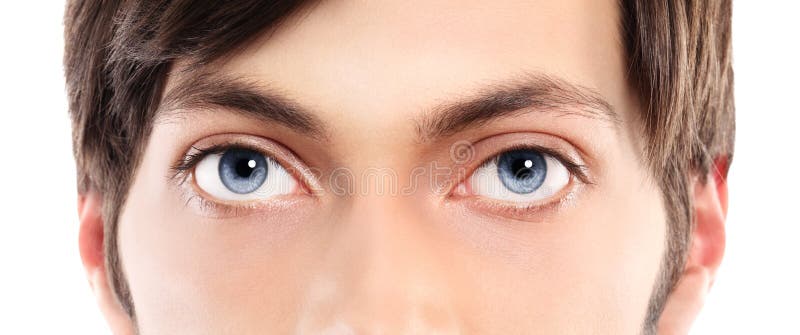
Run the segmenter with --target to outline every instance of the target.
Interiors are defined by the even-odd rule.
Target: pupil
[[[245,160],[244,159],[238,161],[235,168],[237,175],[243,178],[248,178],[252,173],[256,165],[255,161],[251,159]]]
[[[517,159],[512,164],[512,171],[514,172],[514,176],[519,179],[528,179],[532,177],[534,173],[532,168],[534,164],[531,160],[527,159],[523,160]]]

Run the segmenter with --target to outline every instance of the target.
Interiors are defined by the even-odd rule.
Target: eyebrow
[[[615,128],[619,128],[620,120],[612,105],[597,92],[589,88],[572,83],[557,77],[536,73],[526,72],[509,81],[489,85],[472,97],[465,100],[438,105],[416,120],[418,137],[425,141],[454,134],[467,128],[478,127],[498,118],[513,117],[523,113],[538,112],[554,113],[560,116],[577,116],[601,120]]]
[[[454,134],[469,128],[479,127],[497,119],[535,112],[553,113],[559,116],[576,116],[600,120],[618,129],[620,122],[619,117],[610,103],[594,90],[575,84],[554,76],[537,73],[526,72],[510,80],[493,83],[467,98],[437,105],[415,119],[417,136],[423,142]],[[325,125],[314,112],[302,106],[277,90],[270,89],[252,80],[213,73],[204,73],[179,80],[176,86],[165,94],[158,112],[158,117],[165,118],[181,110],[221,108],[268,122],[280,124],[300,133],[326,139]]]
[[[179,80],[175,87],[166,92],[157,113],[157,118],[167,118],[179,113],[183,110],[192,110],[221,108],[266,122],[275,123],[288,127],[296,132],[324,138],[325,134],[324,123],[311,111],[289,98],[284,94],[254,81],[239,77],[232,77],[218,74],[204,73]]]

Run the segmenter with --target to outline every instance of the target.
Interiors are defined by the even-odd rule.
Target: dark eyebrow
[[[417,120],[417,135],[423,141],[454,134],[467,128],[479,126],[498,118],[515,116],[521,113],[536,112],[550,112],[562,116],[570,116],[574,115],[602,120],[616,128],[621,121],[611,105],[600,94],[589,88],[577,85],[556,77],[535,73],[525,73],[507,82],[491,84],[471,98],[462,101],[436,106]]]
[[[220,108],[268,122],[280,124],[300,133],[318,137],[325,137],[323,123],[312,113],[276,90],[268,88],[251,80],[217,74],[204,73],[179,79],[175,87],[166,92],[158,110],[157,118],[167,118],[178,113],[186,113],[182,110]]]

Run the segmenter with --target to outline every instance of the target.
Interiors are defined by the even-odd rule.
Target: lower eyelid
[[[572,196],[566,196],[558,199],[559,200],[540,203],[505,203],[490,199],[478,197],[471,197],[459,198],[454,201],[450,202],[450,206],[456,206],[459,211],[467,211],[479,217],[484,217],[498,219],[504,221],[518,221],[527,223],[534,222],[547,222],[552,221],[552,216],[557,214],[561,208],[566,208],[571,201]]]
[[[316,182],[314,174],[311,179],[306,179],[307,169],[303,168],[295,168],[291,165],[287,166],[284,162],[287,160],[274,159],[275,155],[269,154],[259,147],[255,147],[246,143],[251,141],[232,140],[223,145],[219,145],[222,151],[232,147],[240,147],[240,143],[245,143],[242,147],[263,153],[280,164],[294,177],[297,182],[294,193],[313,194],[317,194],[316,189],[322,189],[317,184],[311,185],[306,181]],[[527,204],[523,206],[508,204],[497,203],[497,201],[483,199],[487,201],[494,201],[491,207],[485,204],[482,208],[494,208],[494,211],[513,213],[518,216],[523,213],[540,212],[546,210],[546,208],[558,208],[553,203],[563,202],[563,200],[545,202],[534,204]],[[215,208],[214,211],[233,212],[238,215],[244,212],[255,210],[259,208],[258,204],[240,204],[241,206],[232,209],[231,206],[236,206],[236,204],[213,203],[213,200],[206,200],[210,203],[205,206],[207,208]],[[528,144],[531,143],[526,141],[524,145],[510,146],[506,144],[506,148],[480,163],[478,167],[483,166],[492,162],[496,162],[500,153],[511,150],[514,148],[531,148],[543,151],[546,153],[554,152],[559,153],[559,157],[571,157],[571,154],[561,154],[559,150],[543,148],[542,146]],[[570,180],[565,188],[572,188],[575,184],[579,184],[580,177],[570,171]],[[450,192],[458,197],[456,198],[463,198],[464,193],[458,191],[463,183],[463,181]],[[574,165],[570,163],[566,164],[560,160],[559,161],[566,166],[570,164],[581,169],[586,168],[576,162]],[[556,192],[556,196],[563,196],[560,192]],[[467,179],[473,173],[467,173]],[[196,196],[202,197],[202,195],[197,194]],[[203,150],[208,150],[209,146]],[[296,160],[290,158],[289,161]]]
[[[207,137],[194,143],[189,149],[171,168],[171,184],[177,187],[177,191],[181,193],[186,204],[194,207],[206,216],[227,216],[232,214],[237,216],[248,215],[247,213],[258,212],[293,201],[289,196],[304,195],[313,195],[313,192],[306,191],[308,181],[315,184],[314,177],[302,163],[291,151],[274,141],[252,135],[228,134],[220,134]],[[246,200],[221,200],[203,191],[196,182],[196,172],[197,164],[206,157],[212,154],[221,154],[233,148],[255,151],[263,155],[270,161],[279,165],[294,182],[289,191],[279,191],[280,195],[270,196],[268,202],[262,199]]]
[[[278,197],[269,201],[254,201],[232,204],[222,203],[208,199],[200,194],[194,193],[187,198],[185,205],[191,208],[205,217],[216,219],[237,218],[243,218],[256,215],[263,215],[263,213],[270,213],[278,211],[285,211],[300,204],[303,199],[297,198],[286,198]]]

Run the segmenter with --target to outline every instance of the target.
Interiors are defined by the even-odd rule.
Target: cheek
[[[599,183],[587,189],[575,204],[541,222],[512,224],[498,219],[486,219],[467,211],[426,216],[406,227],[427,227],[415,245],[418,250],[426,242],[431,255],[422,259],[441,259],[438,282],[447,283],[440,292],[454,302],[454,312],[468,329],[481,333],[501,332],[510,333],[528,328],[541,333],[563,333],[566,324],[573,333],[637,333],[645,314],[648,300],[656,279],[665,242],[665,216],[658,189],[645,181],[637,169],[616,168]],[[331,252],[325,248],[335,234],[325,211],[309,203],[265,214],[222,220],[202,218],[170,188],[163,169],[171,163],[156,152],[148,152],[130,190],[126,206],[120,216],[118,237],[122,267],[130,287],[141,333],[242,333],[252,329],[274,329],[276,333],[292,333],[294,321],[302,317],[310,282],[330,260],[320,257]],[[383,223],[389,210],[373,214]],[[375,251],[368,250],[353,256],[361,257]],[[353,266],[348,257],[344,269]],[[431,213],[437,213],[438,208],[428,208]]]
[[[665,243],[665,218],[659,190],[637,178],[631,178],[634,174],[605,183],[589,191],[574,205],[542,221],[527,223],[478,218],[466,211],[452,215],[449,222],[452,253],[451,259],[458,260],[449,273],[455,277],[450,279],[462,289],[458,295],[465,315],[472,315],[475,320],[502,320],[518,329],[530,328],[545,333],[565,333],[565,325],[570,325],[568,333],[605,333],[628,334],[638,333],[645,316],[650,296],[658,274]]]
[[[615,319],[621,327],[639,326],[645,317],[648,303],[658,275],[665,246],[666,230],[666,221],[660,193],[656,187],[641,183],[639,178],[635,181],[617,180],[612,187],[592,196],[591,205],[581,208],[564,228],[569,238],[560,250],[563,264],[572,264],[571,268],[562,267],[561,277],[567,280],[563,283],[573,288],[569,295],[576,303],[582,299],[591,303],[582,305],[591,310],[604,310],[604,314],[594,313],[598,318]],[[618,333],[634,333],[641,329],[619,329]],[[576,314],[582,311],[572,309]]]
[[[628,170],[622,165],[613,167],[612,172],[567,215],[563,219],[563,225],[556,225],[558,239],[554,239],[558,245],[552,245],[553,251],[550,265],[554,266],[552,279],[556,280],[553,287],[562,292],[560,307],[564,308],[565,322],[578,319],[592,319],[591,323],[598,329],[606,329],[603,333],[631,334],[640,332],[651,294],[656,283],[665,246],[666,220],[659,189],[648,181],[643,170],[631,163]]]

